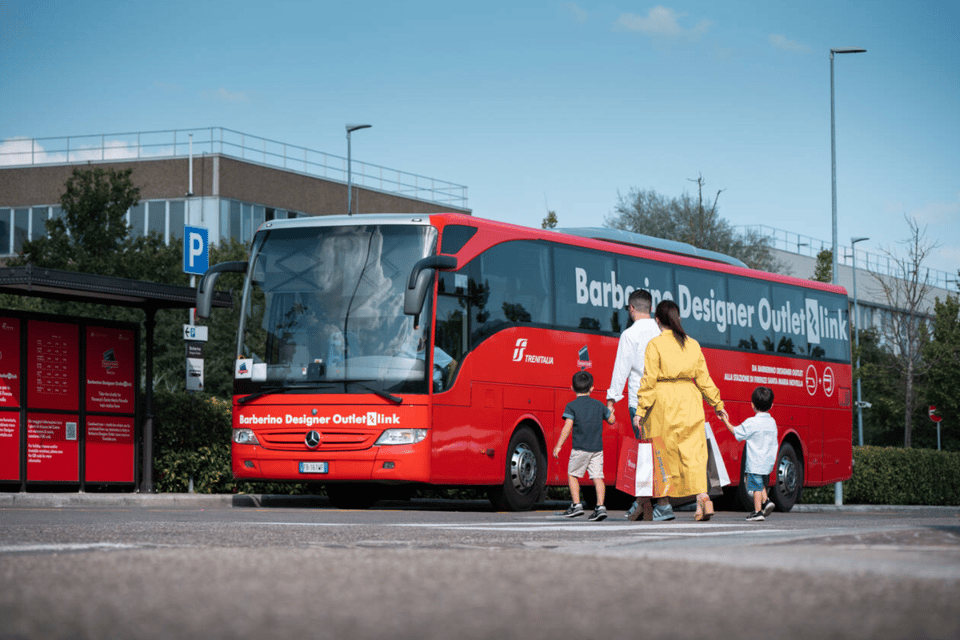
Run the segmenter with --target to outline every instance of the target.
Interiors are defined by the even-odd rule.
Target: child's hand
[[[559,445],[555,447],[553,451],[553,457],[558,459],[559,457],[560,447]]]

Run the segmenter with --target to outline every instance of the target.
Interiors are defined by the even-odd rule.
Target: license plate
[[[328,473],[328,462],[299,462],[299,473],[309,473],[324,474]]]

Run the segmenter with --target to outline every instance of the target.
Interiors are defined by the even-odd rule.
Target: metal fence
[[[735,228],[769,238],[773,247],[780,250],[815,258],[822,250],[832,250],[832,241],[826,241],[808,236],[778,229],[763,225],[743,225]],[[856,256],[856,269],[899,278],[903,277],[903,261],[887,255],[881,255],[858,249]],[[948,290],[957,289],[958,275],[935,269],[924,269],[920,279],[925,279],[930,286]],[[838,245],[838,264],[853,267],[853,256],[851,247]]]
[[[191,153],[219,154],[312,176],[347,183],[347,158],[340,156],[247,134],[220,127],[41,138],[17,138],[4,141],[0,148],[0,166],[22,166],[87,162],[186,157]],[[467,208],[467,187],[446,181],[353,160],[351,180],[355,185],[458,208]]]

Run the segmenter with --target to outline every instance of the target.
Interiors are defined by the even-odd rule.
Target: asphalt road
[[[626,523],[615,510],[606,522],[553,518],[559,502],[528,513],[495,513],[483,502],[425,501],[386,503],[367,511],[338,511],[323,502],[204,496],[37,496],[0,494],[0,640],[19,638],[553,638],[960,638],[960,509],[835,509],[774,515],[764,523],[745,523],[742,513],[720,513],[708,523],[694,523],[692,512],[680,512],[673,523]]]

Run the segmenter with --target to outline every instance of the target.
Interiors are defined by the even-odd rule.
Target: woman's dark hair
[[[662,327],[672,330],[674,335],[681,347],[684,347],[687,336],[681,325],[679,309],[678,305],[671,300],[662,300],[656,307],[655,317]]]

